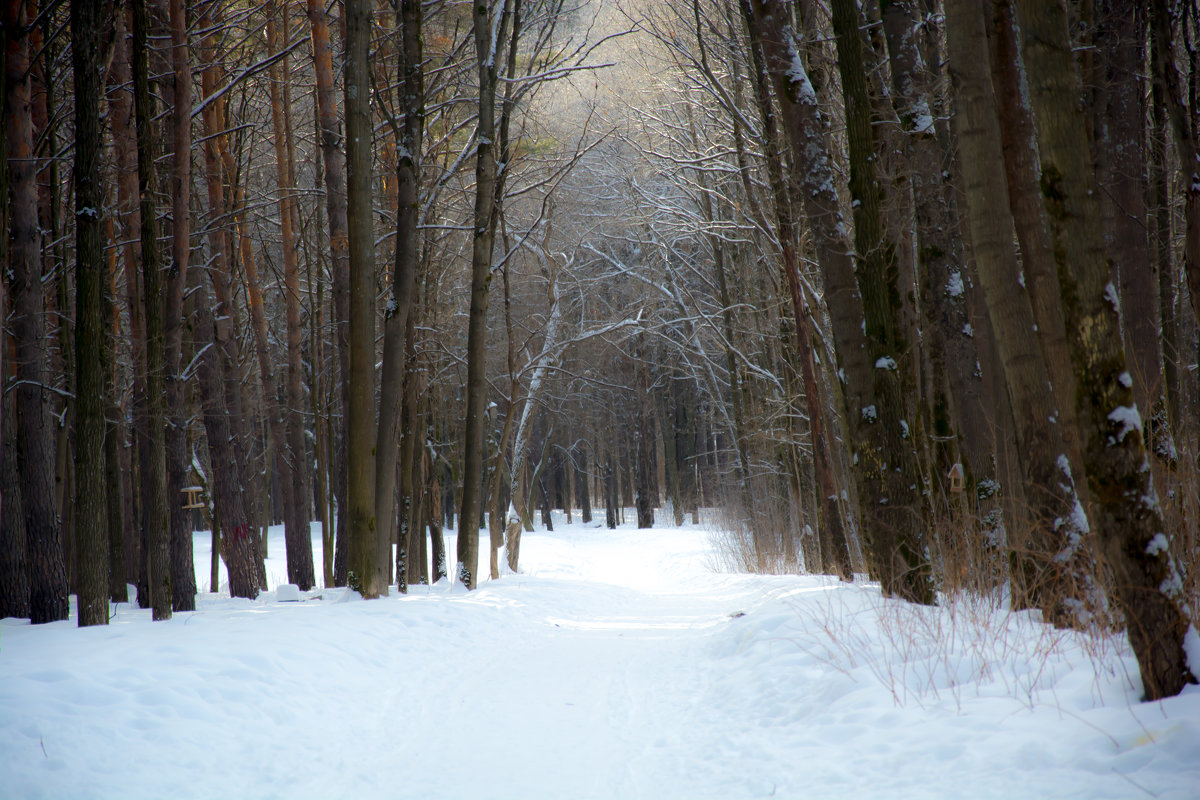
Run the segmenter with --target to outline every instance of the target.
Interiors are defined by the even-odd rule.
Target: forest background
[[[5,2],[4,7],[4,374],[0,616],[62,620],[77,593],[80,625],[103,623],[130,583],[159,620],[196,604],[191,529],[204,516],[236,597],[264,589],[264,528],[284,521],[290,583],[349,585],[368,598],[447,575],[473,588],[481,529],[494,577],[519,565],[520,533],[553,508],[590,517],[595,502],[611,527],[632,506],[641,527],[716,505],[743,569],[870,574],[888,595],[926,605],[957,593],[997,594],[1061,627],[1128,632],[1148,699],[1173,695],[1194,679],[1185,654],[1199,607],[1197,328],[1200,281],[1196,3],[1173,0],[1024,0],[580,2],[561,0],[272,2]],[[322,564],[311,563],[310,520],[325,532]],[[457,552],[446,554],[441,531],[458,523]]]

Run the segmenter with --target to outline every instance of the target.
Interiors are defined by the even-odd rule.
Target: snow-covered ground
[[[367,603],[339,589],[314,590],[298,602],[279,602],[274,590],[252,602],[203,593],[198,611],[153,624],[149,611],[119,605],[108,628],[77,629],[73,621],[33,627],[21,619],[0,621],[0,798],[521,798],[679,798],[1200,798],[1200,687],[1163,703],[1141,704],[1135,663],[1120,641],[1097,644],[1039,625],[1029,615],[1007,615],[970,603],[934,610],[884,602],[873,584],[844,585],[822,578],[715,574],[708,534],[703,528],[637,530],[561,524],[556,532],[525,535],[522,570],[470,593],[445,583]],[[273,530],[268,571],[275,585],[285,577],[282,531]],[[208,535],[196,535],[197,580],[208,582]]]

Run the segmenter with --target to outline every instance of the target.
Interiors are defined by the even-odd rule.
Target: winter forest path
[[[730,575],[713,571],[710,535],[703,527],[636,529],[562,525],[525,535],[522,570],[469,592],[445,582],[368,602],[339,589],[315,590],[298,602],[279,602],[276,590],[249,601],[202,593],[197,610],[154,624],[148,611],[118,605],[110,626],[78,629],[73,620],[30,627],[27,620],[0,620],[0,798],[386,798],[393,800],[740,800],[744,798],[1120,798],[1153,797],[1195,800],[1200,782],[1200,686],[1164,703],[1137,704],[1136,664],[1119,642],[1096,646],[1017,615],[963,605],[929,609],[882,602],[876,586],[813,576]],[[267,572],[273,588],[282,581],[282,528],[274,529]],[[207,574],[205,534],[196,535],[198,576]]]

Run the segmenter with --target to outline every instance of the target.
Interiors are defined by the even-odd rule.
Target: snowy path
[[[146,612],[122,606],[109,628],[78,630],[66,622],[34,628],[19,620],[0,622],[0,797],[570,798],[1012,798],[1017,797],[1200,798],[1200,689],[1162,704],[1136,705],[1128,655],[1088,646],[1022,618],[970,610],[918,611],[883,603],[873,587],[840,585],[820,578],[714,575],[707,537],[699,528],[607,531],[574,525],[563,532],[526,536],[523,571],[469,593],[443,584],[368,603],[329,589],[298,603],[278,603],[270,593],[252,603],[203,594],[199,611],[154,624]],[[282,572],[280,542],[268,571]]]

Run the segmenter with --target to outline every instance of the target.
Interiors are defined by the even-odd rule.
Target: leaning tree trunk
[[[243,488],[236,469],[229,468],[235,461],[232,427],[222,386],[224,375],[217,346],[205,347],[198,360],[198,376],[204,422],[212,466],[209,485],[222,531],[219,548],[228,571],[230,596],[252,598],[258,597],[260,583],[258,565],[260,558],[257,537],[245,505]],[[216,335],[205,279],[201,278],[193,286],[194,308],[193,320],[197,342],[214,342]]]
[[[1080,565],[1087,563],[1082,551],[1086,520],[1076,518],[1074,483],[1053,395],[1046,390],[1051,381],[1036,333],[1035,319],[1028,295],[1012,277],[1021,271],[1015,248],[1011,217],[1003,212],[1008,206],[1000,131],[987,63],[977,56],[987,45],[982,9],[975,0],[950,0],[946,6],[948,52],[953,83],[970,234],[984,298],[991,319],[1003,321],[993,331],[1012,410],[1025,502],[1013,504],[1017,516],[1008,525],[1014,608],[1038,607],[1058,626],[1073,626],[1084,621],[1075,614],[1085,599]]]
[[[1190,626],[1183,610],[1182,582],[1170,553],[1161,509],[1150,479],[1142,431],[1122,342],[1120,309],[1103,245],[1099,200],[1073,68],[1067,9],[1063,0],[1018,0],[1019,27],[1042,160],[1042,192],[1051,227],[1062,290],[1063,309],[1077,385],[1076,406],[1100,552],[1113,576],[1115,603],[1122,612],[1148,701],[1175,695],[1197,678],[1190,671],[1183,643]]]
[[[762,121],[768,179],[771,188],[781,253],[781,267],[787,285],[796,327],[798,364],[803,383],[813,454],[814,471],[818,486],[820,509],[819,538],[823,566],[849,581],[853,576],[845,522],[842,511],[829,439],[825,427],[825,407],[813,356],[814,340],[810,310],[802,294],[797,251],[797,231],[792,210],[795,184],[785,178],[775,117],[771,107],[766,73],[761,48],[751,42],[750,48],[755,70],[753,76],[755,95]]]
[[[873,373],[875,419],[868,420],[873,446],[858,454],[875,527],[891,531],[891,546],[877,551],[884,591],[919,603],[935,602],[934,586],[923,542],[922,524],[925,517],[921,492],[922,482],[913,439],[918,429],[906,421],[916,383],[913,356],[904,335],[902,296],[898,284],[898,256],[885,228],[883,213],[884,189],[875,174],[876,142],[866,84],[860,14],[853,0],[832,0],[832,14],[846,111],[850,174],[849,185],[853,206],[856,275],[863,306],[863,321]]]

